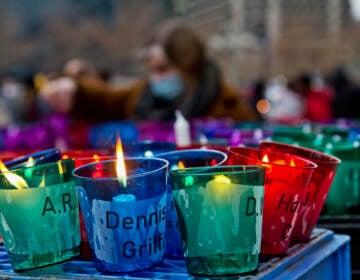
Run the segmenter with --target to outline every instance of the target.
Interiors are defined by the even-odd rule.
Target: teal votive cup
[[[79,255],[80,237],[78,200],[74,182],[72,181],[73,160],[67,160],[8,171],[0,173],[0,231],[12,265],[15,271],[26,270],[64,261]]]
[[[179,220],[180,230],[183,242],[184,253],[187,270],[191,275],[212,276],[221,276],[241,274],[257,270],[261,241],[262,215],[262,207],[264,195],[264,167],[256,166],[216,166],[214,167],[197,167],[174,170],[170,171],[170,179]]]
[[[350,143],[346,144],[337,144],[328,145],[324,151],[341,159],[341,163],[340,163],[325,202],[324,214],[336,215],[349,214],[360,214],[360,147],[358,142],[354,142],[354,144]]]
[[[212,166],[223,164],[227,159],[227,155],[224,153],[219,151],[204,149],[194,149],[190,150],[182,150],[169,152],[157,155],[157,157],[165,159],[169,162],[169,170],[173,170],[181,168],[189,167]],[[166,255],[169,257],[181,258],[184,256],[182,246],[177,215],[171,189],[171,182],[168,182],[167,187],[167,209],[166,232]]]

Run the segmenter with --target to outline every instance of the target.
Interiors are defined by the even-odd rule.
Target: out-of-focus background
[[[17,75],[24,77],[39,71],[58,71],[68,59],[80,56],[91,61],[97,66],[113,74],[124,75],[137,75],[141,70],[137,55],[148,34],[165,19],[172,17],[182,18],[205,38],[211,53],[221,64],[230,82],[243,86],[259,77],[271,77],[275,75],[295,75],[303,71],[316,71],[327,74],[340,65],[348,67],[355,79],[360,75],[360,38],[359,34],[360,4],[358,0],[226,0],[222,1],[210,0],[139,0],[135,1],[113,0],[56,0],[52,1],[40,0],[29,1],[19,0],[0,0],[0,73]]]
[[[0,77],[2,81],[17,80],[17,89],[7,82],[2,88],[1,103],[9,104],[2,109],[9,115],[1,114],[2,124],[36,120],[36,109],[29,109],[29,98],[14,103],[16,90],[32,89],[36,90],[36,74],[41,73],[48,75],[59,73],[70,58],[79,57],[91,62],[110,84],[120,85],[141,76],[145,70],[141,56],[143,47],[150,34],[164,21],[170,18],[177,18],[182,20],[195,30],[205,40],[209,53],[221,66],[226,81],[239,89],[239,93],[250,101],[255,109],[266,119],[270,118],[268,104],[260,101],[264,96],[270,100],[276,99],[278,95],[269,93],[269,85],[286,84],[296,81],[305,76],[310,77],[312,86],[321,88],[325,85],[335,92],[335,102],[331,117],[360,117],[357,104],[360,94],[358,83],[360,76],[360,0],[354,0],[199,0],[138,0],[134,1],[116,0],[36,0],[32,1],[18,0],[0,0]],[[353,108],[344,109],[349,100],[352,100]]]

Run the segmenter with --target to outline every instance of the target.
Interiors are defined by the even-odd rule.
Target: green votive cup
[[[0,231],[12,265],[15,271],[26,270],[60,262],[71,258],[79,254],[80,239],[78,199],[74,183],[72,179],[72,172],[74,165],[73,160],[65,160],[31,167],[8,171],[0,173]]]
[[[183,243],[184,255],[187,269],[190,274],[206,276],[220,276],[241,274],[256,270],[258,265],[258,258],[261,242],[262,208],[264,193],[264,167],[256,166],[217,166],[215,167],[197,167],[174,170],[170,171],[170,177],[173,196],[178,214],[180,231]]]
[[[324,214],[336,215],[349,214],[360,214],[360,147],[358,141],[353,143],[343,144],[339,143],[339,144],[328,145],[325,149],[326,152],[341,159],[341,163],[340,163],[325,202]]]

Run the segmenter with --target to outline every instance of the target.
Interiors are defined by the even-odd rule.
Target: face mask
[[[150,78],[150,88],[152,93],[155,97],[170,101],[176,99],[183,91],[185,87],[183,82],[181,78],[178,74],[172,74],[157,80],[151,80]]]

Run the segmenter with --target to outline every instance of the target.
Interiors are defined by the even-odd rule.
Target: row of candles
[[[124,157],[120,142],[117,144],[116,157],[110,155],[105,151],[75,151],[61,152],[55,149],[43,151],[7,161],[1,166],[0,183],[0,230],[11,262],[15,271],[21,271],[59,262],[78,256],[80,247],[83,259],[91,257],[99,270],[114,273],[124,273],[146,269],[160,263],[166,255],[170,257],[184,258],[189,273],[195,275],[231,275],[251,272],[257,269],[259,255],[285,255],[291,242],[305,242],[310,239],[340,161],[336,157],[313,150],[274,142],[261,142],[259,148],[233,147],[209,147],[219,149],[186,149],[174,151],[175,146],[167,147],[159,143],[151,149],[128,150],[128,154],[139,156],[145,152],[146,157]]]

